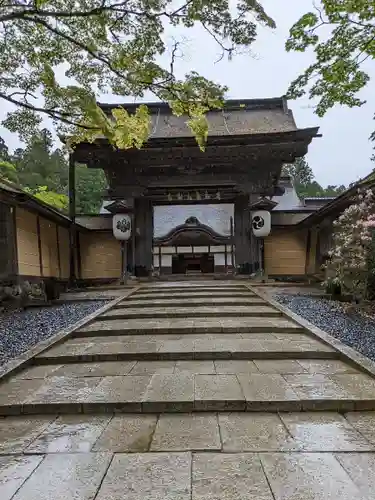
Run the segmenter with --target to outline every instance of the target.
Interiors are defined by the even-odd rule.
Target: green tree
[[[7,161],[0,159],[0,177],[1,177],[11,182],[18,183],[19,181],[16,168],[13,164]]]
[[[83,165],[78,165],[76,168],[76,210],[78,214],[94,214],[99,212],[107,186],[106,178],[103,170],[99,169],[90,169]]]
[[[283,175],[290,175],[293,179],[294,186],[298,195],[300,198],[311,197],[337,196],[347,189],[344,185],[338,186],[330,185],[325,188],[320,185],[315,179],[312,169],[304,158],[299,158],[292,164],[285,164],[282,171]]]
[[[375,56],[375,8],[374,3],[367,0],[321,0],[321,9],[315,7],[315,12],[306,13],[292,26],[286,46],[287,51],[304,52],[312,48],[315,56],[314,62],[300,75],[291,83],[288,93],[290,97],[295,98],[301,97],[307,93],[310,99],[317,100],[316,112],[320,117],[336,104],[346,105],[351,107],[364,105],[364,101],[358,97],[358,93],[369,81],[370,77],[363,67],[365,61],[373,60]]]
[[[26,192],[32,195],[39,200],[61,211],[66,211],[68,207],[69,201],[68,197],[64,194],[54,192],[48,190],[47,186],[41,186],[33,190],[29,188],[24,188]]]
[[[112,117],[107,117],[96,104],[97,94],[109,92],[121,96],[139,98],[150,92],[161,100],[168,101],[176,115],[186,114],[189,118],[187,122],[202,149],[207,135],[208,125],[204,115],[208,109],[221,106],[226,88],[192,72],[181,79],[175,75],[175,60],[181,53],[179,42],[168,48],[164,33],[166,26],[192,28],[199,23],[229,57],[238,51],[248,48],[255,39],[258,23],[273,28],[274,23],[257,0],[238,0],[236,7],[228,0],[187,0],[178,5],[172,0],[8,0],[0,3],[0,98],[16,106],[16,110],[8,115],[4,125],[12,131],[18,131],[22,137],[34,134],[43,116],[48,116],[59,126],[61,133],[73,134],[73,141],[90,140],[103,135],[119,148],[138,147],[148,138],[150,121],[147,108],[141,105],[135,114],[130,115],[122,108],[114,109]],[[169,49],[171,53],[169,64],[163,66],[157,62]],[[56,69],[64,72],[64,83],[57,78]]]
[[[51,132],[44,130],[29,139],[24,150],[19,147],[11,157],[13,165],[6,161],[2,168],[0,160],[0,173],[9,179],[19,183],[23,188],[27,188],[29,193],[36,194],[38,198],[47,203],[51,201],[53,206],[62,210],[66,209],[66,203],[57,198],[60,195],[67,197],[68,191],[68,164],[66,156],[60,149],[53,149],[53,142]],[[93,214],[98,213],[107,185],[106,179],[103,171],[99,169],[89,169],[84,166],[76,166],[76,173],[77,213]],[[4,147],[7,148],[4,142]]]
[[[18,151],[18,158],[12,158],[16,165],[20,182],[22,186],[26,186],[33,190],[45,185],[50,189],[55,191],[59,188],[54,166],[51,160],[51,154],[53,142],[51,133],[44,128],[41,132],[31,137],[27,143],[25,149]]]
[[[313,181],[314,175],[312,170],[304,158],[298,158],[294,163],[290,164],[285,164],[283,167],[283,175],[289,175],[293,178],[295,185],[302,185],[304,186],[309,184]]]
[[[0,159],[6,161],[10,161],[9,149],[4,140],[1,136],[0,139]]]

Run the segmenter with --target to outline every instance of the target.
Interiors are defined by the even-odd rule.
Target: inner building
[[[187,205],[155,206],[153,214],[154,233],[153,240],[153,269],[161,274],[193,274],[226,273],[232,271],[235,265],[234,229],[233,225],[234,209],[234,204],[212,204],[208,205]]]

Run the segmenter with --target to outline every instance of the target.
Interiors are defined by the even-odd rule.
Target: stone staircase
[[[365,371],[366,361],[360,358],[357,364],[329,343],[280,312],[279,308],[238,282],[185,282],[149,284],[138,287],[103,314],[32,358],[32,363],[2,382],[0,388],[0,446],[0,495],[2,500],[171,500],[375,500],[375,412],[358,410],[375,410],[375,379]]]
[[[190,282],[149,284],[139,287],[127,298],[86,326],[74,332],[70,338],[35,357],[31,366],[1,385],[0,414],[145,412],[260,411],[278,412],[327,410],[332,411],[375,410],[375,380],[337,350],[285,316],[246,285],[236,282]]]

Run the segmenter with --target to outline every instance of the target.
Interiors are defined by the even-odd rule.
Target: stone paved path
[[[228,282],[183,282],[144,285],[112,309],[65,340],[37,356],[31,365],[0,384],[0,496],[1,500],[318,500],[375,500],[375,380],[343,355],[279,312],[243,284]]]

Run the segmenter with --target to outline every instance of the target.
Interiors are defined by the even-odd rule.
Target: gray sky
[[[235,57],[231,62],[225,59],[215,64],[221,52],[214,41],[200,28],[174,31],[167,34],[171,42],[173,37],[184,37],[183,58],[179,59],[176,68],[181,74],[194,70],[205,76],[229,87],[228,98],[242,98],[275,97],[285,94],[289,82],[313,61],[311,54],[285,53],[284,46],[290,26],[305,12],[312,10],[312,0],[290,0],[286,3],[267,0],[262,1],[268,13],[276,20],[277,29],[273,31],[260,28],[257,41],[252,48],[254,55],[245,54]],[[337,107],[329,112],[322,120],[314,114],[313,103],[305,99],[289,102],[289,106],[293,111],[298,127],[319,126],[323,137],[315,139],[310,147],[307,159],[318,181],[322,184],[347,184],[369,173],[375,166],[370,160],[373,144],[367,139],[375,126],[373,119],[375,108],[375,95],[371,96],[372,81],[360,97],[368,100],[362,108],[352,109]],[[12,149],[19,145],[18,139],[2,129],[0,133]],[[118,102],[118,98],[105,97],[101,100]],[[4,116],[6,109],[3,105],[0,117]],[[375,70],[371,74],[375,78]]]

